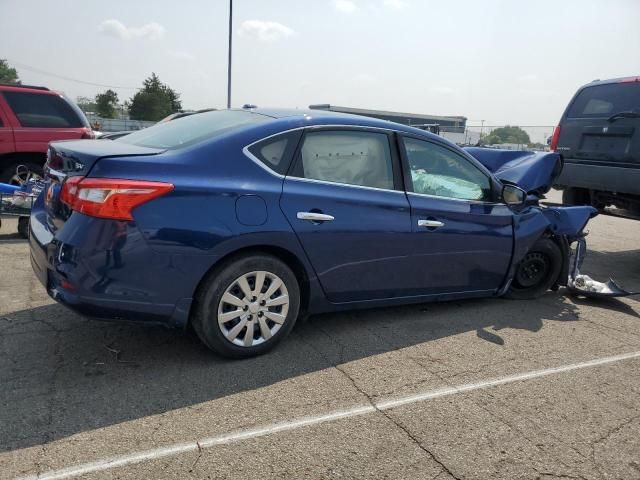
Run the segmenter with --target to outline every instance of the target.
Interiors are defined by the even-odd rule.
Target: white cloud
[[[256,38],[260,41],[269,42],[279,40],[296,34],[294,30],[282,24],[277,22],[258,20],[247,20],[241,23],[239,30],[239,35]]]
[[[357,5],[353,1],[349,0],[333,0],[333,4],[336,10],[343,13],[352,13],[358,9]]]
[[[407,2],[403,0],[383,0],[383,5],[390,8],[399,9],[405,8],[407,6]]]
[[[99,30],[103,34],[126,40],[134,38],[146,38],[152,40],[156,40],[163,37],[166,29],[161,24],[154,22],[148,23],[138,27],[126,27],[121,21],[114,19],[109,19],[101,23]]]
[[[197,58],[191,53],[184,51],[170,49],[166,51],[169,56],[170,56],[180,60],[193,61]]]

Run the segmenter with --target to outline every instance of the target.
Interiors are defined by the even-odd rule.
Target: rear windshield
[[[86,119],[80,110],[73,104],[59,95],[45,94],[39,94],[24,92],[11,92],[7,91],[2,94],[23,127],[54,128],[79,128],[88,126]]]
[[[147,147],[167,149],[175,149],[184,147],[219,136],[232,130],[253,124],[260,123],[270,120],[270,118],[262,115],[243,111],[222,110],[196,114],[158,124],[114,140],[114,141]]]
[[[620,83],[597,85],[584,88],[578,95],[573,102],[567,114],[568,118],[577,118],[608,117],[616,113],[627,111],[633,111],[640,112],[640,82],[630,82],[628,83]]]

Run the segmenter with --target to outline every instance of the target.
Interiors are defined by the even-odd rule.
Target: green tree
[[[96,104],[94,99],[84,96],[77,96],[76,99],[76,103],[81,110],[85,113],[96,113]]]
[[[142,120],[157,121],[171,114],[181,110],[180,95],[168,86],[162,83],[156,74],[152,72],[152,75],[143,81],[143,88],[134,95],[130,100],[129,111],[130,117],[135,120]]]
[[[15,68],[10,67],[8,63],[5,59],[0,59],[0,83],[11,84],[20,84],[21,82],[19,79],[18,74]]]
[[[96,95],[95,99],[96,107],[96,112],[100,117],[107,118],[116,118],[117,114],[118,100],[118,96],[116,92],[110,89],[109,89],[104,92]]]
[[[488,144],[498,144],[505,143],[522,144],[526,145],[530,144],[530,138],[526,131],[517,126],[508,126],[493,129],[487,136],[483,138],[483,143]]]

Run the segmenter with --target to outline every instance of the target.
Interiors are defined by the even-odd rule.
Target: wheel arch
[[[46,154],[42,152],[14,152],[0,155],[0,176],[4,177],[9,174],[14,174],[17,166],[23,163],[34,163],[39,165],[42,169],[46,161]],[[12,168],[14,172],[11,172]]]
[[[221,270],[238,258],[249,255],[264,254],[274,256],[283,262],[292,270],[298,281],[300,289],[300,317],[304,317],[309,308],[311,293],[310,275],[304,262],[295,253],[288,249],[278,245],[266,244],[256,244],[254,245],[244,246],[228,252],[218,259],[205,273],[199,281],[194,292],[193,299],[190,309],[189,318],[188,322],[191,323],[193,315],[197,308],[197,304],[203,293],[203,287],[207,280]]]

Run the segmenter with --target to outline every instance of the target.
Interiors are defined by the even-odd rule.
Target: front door
[[[407,286],[410,264],[411,218],[408,200],[402,188],[398,161],[395,149],[391,147],[392,134],[385,131],[336,127],[308,129],[305,134],[292,170],[284,181],[281,207],[297,235],[313,266],[328,299],[337,303],[403,296]]]
[[[14,139],[13,130],[9,122],[7,117],[4,113],[2,103],[2,99],[0,96],[0,155],[11,153],[15,153],[15,146]],[[4,165],[0,164],[0,171],[4,169]]]
[[[400,140],[409,203],[411,208],[413,267],[412,273],[413,289],[428,294],[472,293],[486,294],[498,289],[503,282],[511,260],[513,244],[513,214],[506,205],[495,202],[491,178],[483,169],[461,154],[439,142],[404,136]]]

